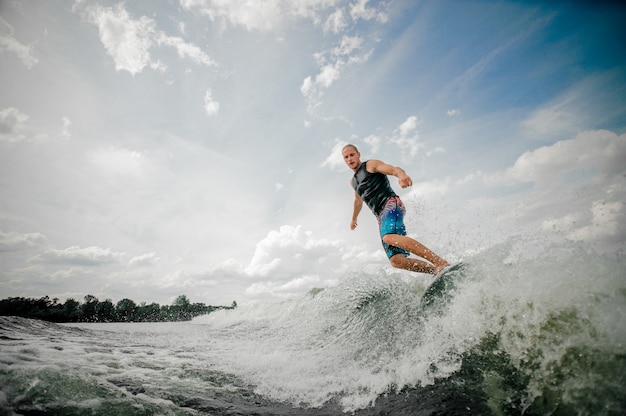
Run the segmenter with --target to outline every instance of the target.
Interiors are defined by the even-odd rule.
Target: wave
[[[370,408],[387,396],[411,391],[419,397],[428,387],[453,382],[471,390],[480,404],[496,414],[619,414],[626,409],[623,392],[626,387],[626,332],[622,323],[626,313],[626,268],[623,258],[600,256],[580,245],[552,245],[534,253],[526,248],[534,241],[512,240],[467,259],[463,274],[438,307],[425,309],[419,304],[428,279],[414,275],[381,273],[377,274],[355,273],[344,278],[338,286],[315,290],[302,297],[285,301],[241,306],[235,311],[218,312],[194,321],[219,334],[218,349],[221,370],[234,373],[256,387],[256,393],[300,406],[318,407],[334,400],[349,412]]]
[[[620,256],[601,256],[584,246],[559,243],[538,247],[537,240],[516,238],[470,257],[452,287],[427,308],[420,302],[429,279],[422,275],[381,271],[377,273],[355,272],[342,278],[338,286],[318,289],[289,300],[242,305],[234,310],[213,312],[190,323],[133,323],[60,325],[18,318],[0,317],[0,413],[13,414],[177,414],[335,415],[345,412],[359,416],[412,414],[551,415],[617,415],[626,413],[626,327],[626,261]]]

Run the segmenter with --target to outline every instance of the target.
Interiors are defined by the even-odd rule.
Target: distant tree
[[[75,322],[79,321],[92,322],[105,322],[120,321],[124,322],[137,321],[147,321],[152,322],[189,320],[200,315],[208,314],[215,310],[224,309],[234,309],[237,305],[234,300],[231,307],[206,305],[202,303],[191,304],[186,295],[181,295],[176,298],[174,304],[161,306],[155,302],[148,305],[144,302],[139,307],[130,299],[122,299],[115,306],[110,299],[100,302],[94,295],[86,295],[83,304],[72,298],[67,299],[64,304],[60,304],[58,298],[51,299],[47,296],[38,299],[18,297],[0,300],[0,315],[7,316],[18,316],[46,320],[56,322]]]
[[[46,295],[47,300],[45,303],[45,309],[42,310],[41,313],[42,314],[41,319],[48,320],[54,322],[67,322],[67,317],[64,312],[64,306],[58,302],[59,300],[58,298],[54,298],[50,301]]]
[[[115,312],[115,308],[111,300],[109,299],[96,305],[96,317],[98,321],[107,322],[112,322],[116,320]]]
[[[92,295],[86,295],[84,298],[84,302],[80,307],[82,311],[82,319],[88,322],[91,322],[97,320],[97,309],[99,302],[98,298]]]
[[[13,297],[11,298],[3,299],[0,303],[0,314],[7,316],[12,315],[19,316],[23,316],[31,310],[25,298]]]
[[[123,321],[134,321],[137,309],[135,302],[130,299],[124,298],[117,303],[116,308],[116,313],[118,320]]]
[[[75,322],[79,320],[82,314],[80,307],[80,303],[72,298],[68,298],[63,306],[63,312],[68,322]]]
[[[180,307],[182,309],[188,309],[190,305],[190,302],[186,295],[179,295],[174,302],[174,306]]]
[[[178,321],[185,320],[189,320],[192,318],[191,309],[191,304],[189,300],[186,295],[179,295],[175,300],[173,305],[169,309],[169,314],[170,320]]]
[[[161,321],[166,319],[161,315],[161,306],[157,303],[152,303],[147,306],[145,302],[141,302],[143,303],[137,308],[137,320],[142,321]]]

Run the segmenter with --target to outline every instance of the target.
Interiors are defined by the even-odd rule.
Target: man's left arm
[[[381,161],[374,161],[375,163],[371,164],[371,160],[366,167],[370,168],[370,163],[373,170],[372,173],[376,172],[397,177],[399,185],[403,188],[412,186],[412,180],[406,173],[402,168],[390,165],[385,163]]]

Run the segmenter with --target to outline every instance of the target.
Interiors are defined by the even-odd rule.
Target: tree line
[[[92,295],[86,295],[82,303],[72,298],[67,299],[64,303],[60,303],[58,298],[51,299],[47,296],[37,299],[33,298],[15,297],[0,300],[0,316],[16,316],[37,319],[59,323],[66,322],[158,322],[187,321],[197,316],[204,315],[220,309],[234,309],[238,305],[235,301],[229,306],[213,306],[202,303],[191,303],[185,294],[178,296],[172,305],[162,305],[143,302],[138,305],[132,300],[125,298],[115,304],[109,299],[102,301]]]

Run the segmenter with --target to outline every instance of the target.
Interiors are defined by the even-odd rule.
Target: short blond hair
[[[348,145],[343,146],[342,150],[342,154],[344,150],[345,152],[345,149],[349,148],[353,148],[357,153],[360,153],[358,149],[355,145],[351,144],[346,144]]]

